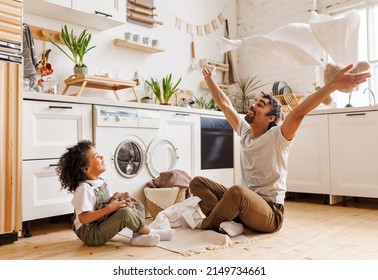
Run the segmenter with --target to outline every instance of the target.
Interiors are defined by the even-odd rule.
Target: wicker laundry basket
[[[154,220],[158,213],[167,208],[177,203],[183,202],[185,200],[185,196],[186,188],[180,187],[159,188],[155,188],[145,187],[144,191],[146,198],[146,203],[147,209]]]

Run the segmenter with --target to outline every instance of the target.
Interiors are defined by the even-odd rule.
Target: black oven
[[[214,169],[233,168],[234,155],[233,142],[233,130],[225,118],[221,118],[207,117],[201,116],[201,170],[210,169]]]

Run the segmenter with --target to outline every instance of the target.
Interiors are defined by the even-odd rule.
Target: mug
[[[133,35],[132,34],[131,32],[125,32],[124,37],[125,40],[127,41],[131,40]]]
[[[152,45],[153,47],[157,47],[159,44],[159,40],[155,39],[152,40]]]
[[[149,37],[143,37],[142,40],[143,44],[149,44]]]
[[[138,34],[134,34],[133,37],[133,41],[135,42],[139,42],[140,38],[140,35]]]

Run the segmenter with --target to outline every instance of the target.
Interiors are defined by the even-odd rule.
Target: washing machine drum
[[[178,157],[178,151],[176,145],[169,138],[161,137],[156,138],[149,144],[148,149],[140,138],[135,136],[130,136],[118,145],[114,155],[113,162],[119,174],[126,178],[132,178],[142,173],[147,169],[153,177],[158,177],[161,172],[164,172],[175,168]]]

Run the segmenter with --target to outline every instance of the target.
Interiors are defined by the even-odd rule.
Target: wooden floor
[[[74,260],[78,259],[91,260],[117,259],[122,260],[148,260],[197,259],[226,260],[230,259],[257,260],[301,260],[305,259],[326,260],[369,260],[378,259],[378,200],[372,199],[359,199],[359,201],[348,201],[348,206],[322,204],[322,198],[314,196],[302,196],[293,201],[285,201],[285,220],[283,228],[277,233],[260,235],[256,242],[240,244],[230,248],[212,251],[192,256],[185,256],[156,247],[149,248],[133,247],[128,244],[128,238],[118,235],[110,242],[104,246],[96,247],[89,247],[82,244],[77,238],[71,229],[70,217],[66,216],[58,217],[57,223],[52,223],[47,219],[32,222],[32,232],[33,236],[29,238],[21,237],[14,243],[0,246],[0,259],[7,260],[35,259],[40,260]]]

